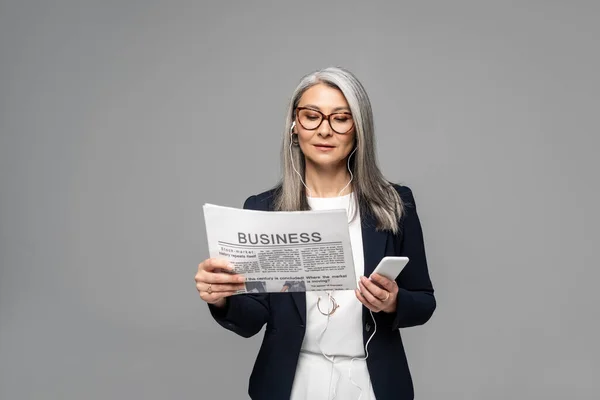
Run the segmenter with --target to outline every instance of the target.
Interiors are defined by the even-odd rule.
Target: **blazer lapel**
[[[306,296],[305,292],[294,292],[290,294],[295,304],[301,318],[303,326],[306,326]]]
[[[388,233],[383,231],[376,231],[376,220],[369,212],[362,221],[362,234],[363,242],[364,264],[364,276],[367,277],[372,273],[385,254],[387,238]],[[362,308],[362,318],[364,323],[370,319],[368,310],[364,305]],[[363,330],[363,339],[366,344],[370,328],[366,324],[366,330]]]
[[[363,243],[364,265],[364,276],[368,277],[372,272],[385,254],[385,250],[388,232],[382,231],[376,231],[376,220],[370,213],[366,213],[361,223]]]

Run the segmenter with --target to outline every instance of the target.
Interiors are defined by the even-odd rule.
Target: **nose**
[[[330,125],[329,120],[324,118],[321,122],[320,126],[318,128],[318,132],[319,136],[326,137],[331,136],[333,131],[332,130]]]

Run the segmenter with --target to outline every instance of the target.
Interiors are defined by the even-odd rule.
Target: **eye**
[[[301,115],[305,118],[312,121],[320,118],[320,115],[317,113],[309,111],[306,111]]]
[[[334,117],[335,121],[340,122],[346,122],[350,120],[351,118],[350,116],[343,114],[339,115],[337,115]]]

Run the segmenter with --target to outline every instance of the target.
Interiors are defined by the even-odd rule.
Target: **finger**
[[[375,312],[379,312],[378,311],[375,306],[374,306],[367,301],[362,295],[359,289],[355,289],[355,294],[358,300],[366,307],[370,310]]]
[[[370,280],[365,277],[361,277],[361,282],[367,289],[377,300],[382,301],[387,297],[386,290],[382,289],[376,284]]]
[[[360,289],[355,289],[355,294],[358,300],[364,305],[368,308],[372,307],[372,306],[364,297],[360,291]]]
[[[375,282],[381,286],[389,292],[393,292],[396,283],[385,277],[381,275],[377,274],[372,274],[370,277],[371,280]]]
[[[381,307],[373,301],[369,301],[369,300],[365,295],[366,292],[368,292],[364,286],[362,286],[362,292],[360,288],[361,285],[359,283],[359,288],[357,291],[361,301],[366,307],[372,311],[377,312],[381,311]]]
[[[214,303],[223,298],[231,296],[235,294],[236,293],[235,291],[225,292],[220,292],[216,293],[214,292],[210,294],[204,291],[199,293],[200,297],[200,298],[208,303]]]
[[[210,272],[221,269],[230,272],[234,272],[234,269],[230,262],[226,259],[218,258],[209,258],[199,265],[199,269],[201,269]]]
[[[380,309],[383,308],[383,302],[368,290],[362,282],[360,284],[361,289],[361,293],[366,300],[373,306]]]
[[[203,282],[198,282],[196,285],[198,291],[203,292],[208,292],[209,286],[212,292],[226,292],[243,290],[245,286],[244,284],[211,284]]]
[[[205,283],[216,284],[232,284],[241,283],[245,280],[244,276],[235,274],[236,275],[232,275],[227,273],[207,273],[201,278]]]

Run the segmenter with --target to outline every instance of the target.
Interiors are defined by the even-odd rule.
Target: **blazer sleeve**
[[[410,327],[424,324],[430,319],[436,307],[436,301],[432,284],[429,275],[422,230],[417,211],[415,200],[411,189],[405,186],[396,186],[404,204],[405,212],[401,220],[401,229],[398,244],[398,255],[409,257],[409,262],[397,279],[399,290],[397,297],[397,308],[392,327],[394,329]]]
[[[232,331],[241,336],[246,337],[250,337],[259,332],[264,324],[268,321],[270,313],[269,300],[269,294],[240,294],[226,298],[226,305],[222,309],[210,304],[208,306],[211,314],[218,323],[225,328]],[[251,196],[244,202],[244,209],[257,209],[256,204],[256,196]]]

